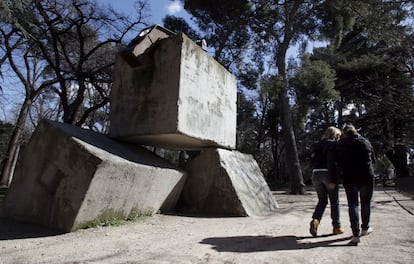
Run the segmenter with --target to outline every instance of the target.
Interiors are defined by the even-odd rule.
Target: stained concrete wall
[[[235,77],[197,45],[182,33],[159,41],[151,50],[154,64],[138,67],[131,67],[120,55],[116,59],[113,84],[110,99],[111,106],[110,119],[110,136],[116,138],[127,141],[176,149],[196,149],[211,146],[234,148],[236,141],[236,107],[237,93]]]
[[[244,154],[237,151],[210,148],[202,151],[200,155],[195,158],[188,165],[186,169],[188,177],[177,205],[177,211],[184,213],[214,215],[247,216],[260,216],[272,214],[276,210],[278,206],[257,164],[252,155]]]
[[[107,136],[66,124],[49,121],[42,121],[35,131],[29,143],[22,154],[7,196],[5,202],[5,212],[7,216],[20,220],[43,225],[64,231],[71,231],[86,225],[91,222],[111,218],[125,219],[132,213],[150,214],[155,213],[159,210],[173,211],[185,180],[185,174],[164,160],[141,147],[132,147],[110,140]]]

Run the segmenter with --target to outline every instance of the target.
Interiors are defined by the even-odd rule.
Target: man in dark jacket
[[[337,149],[337,157],[339,166],[342,168],[343,184],[347,197],[349,213],[353,237],[349,243],[351,245],[357,245],[360,241],[360,236],[367,235],[372,232],[372,230],[369,225],[370,219],[370,205],[373,193],[374,179],[373,163],[374,161],[374,152],[372,146],[369,141],[358,133],[353,125],[347,125],[343,130],[344,138],[340,140]],[[361,223],[362,233],[359,224],[359,205],[358,198],[360,198],[361,204],[361,215],[362,225]]]

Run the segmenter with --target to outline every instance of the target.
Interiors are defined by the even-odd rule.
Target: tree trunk
[[[304,185],[303,179],[299,157],[297,150],[296,140],[292,124],[289,100],[288,93],[288,84],[286,74],[286,67],[285,56],[288,45],[285,43],[285,49],[281,49],[278,54],[277,61],[278,71],[283,83],[282,88],[279,95],[279,99],[281,112],[281,123],[283,136],[285,147],[285,159],[287,172],[290,180],[290,194],[304,194]]]
[[[297,148],[295,136],[292,124],[291,117],[289,101],[288,97],[285,91],[281,95],[281,124],[283,129],[282,134],[284,140],[285,146],[285,154],[286,170],[289,175],[290,183],[290,194],[304,194],[304,185],[303,179]]]
[[[344,124],[343,116],[343,112],[344,104],[342,96],[341,96],[339,101],[338,102],[338,118],[337,123],[339,128],[342,128]]]
[[[17,160],[18,156],[18,152],[21,142],[21,138],[25,127],[25,123],[32,101],[29,99],[25,99],[19,114],[15,127],[13,131],[3,163],[1,175],[1,180],[0,185],[9,186],[10,180],[14,171],[14,165]]]

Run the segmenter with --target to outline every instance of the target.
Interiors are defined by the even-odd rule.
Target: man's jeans
[[[314,170],[312,174],[312,181],[317,193],[318,198],[318,202],[314,211],[312,218],[315,219],[321,220],[322,217],[328,202],[328,197],[330,203],[331,209],[331,213],[332,225],[335,227],[340,227],[340,215],[339,211],[338,188],[337,184],[334,189],[329,189],[328,186],[329,183],[328,178],[328,174],[327,170],[325,171],[318,171]]]
[[[362,223],[361,228],[365,230],[369,228],[370,216],[371,209],[370,205],[373,193],[373,185],[349,184],[345,184],[344,187],[346,192],[348,203],[349,216],[352,230],[353,236],[358,237],[360,236],[359,215],[359,197],[361,202],[361,217]]]

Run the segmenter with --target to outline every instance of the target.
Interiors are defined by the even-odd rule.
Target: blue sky
[[[151,16],[148,22],[154,24],[158,24],[162,25],[162,20],[167,14],[185,18],[188,22],[189,17],[188,13],[184,10],[181,1],[175,0],[148,0],[149,5],[149,9],[147,13]],[[131,14],[134,10],[134,5],[137,0],[98,0],[99,3],[112,5],[115,9],[126,14]]]
[[[188,13],[184,10],[180,1],[174,0],[148,0],[149,8],[146,14],[151,16],[147,22],[150,24],[158,24],[162,25],[162,19],[168,14],[183,18],[190,22]],[[13,120],[15,115],[10,112],[17,112],[13,109],[19,109],[21,104],[21,99],[23,98],[21,86],[19,82],[9,78],[7,87],[0,96],[0,120]],[[98,3],[103,5],[110,4],[118,11],[128,15],[133,15],[136,0],[97,0]],[[0,85],[5,85],[2,79]],[[11,85],[14,81],[17,85]]]

